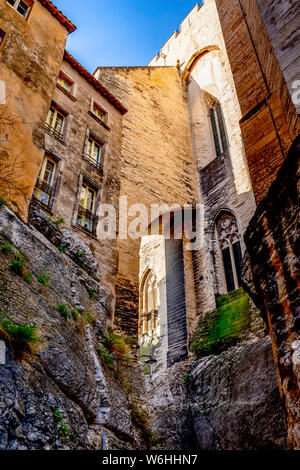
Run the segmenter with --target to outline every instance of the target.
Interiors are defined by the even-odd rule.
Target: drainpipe
[[[245,11],[241,2],[241,0],[238,0],[239,5],[246,25],[247,29],[255,54],[265,85],[268,94],[264,101],[265,101],[268,107],[269,111],[277,138],[280,148],[283,159],[285,159],[285,155],[281,139],[276,123],[274,115],[269,102],[269,98],[271,97],[271,91],[265,75],[259,55],[256,47],[254,41],[249,25],[247,19]]]

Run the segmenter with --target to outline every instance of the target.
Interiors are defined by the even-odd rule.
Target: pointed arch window
[[[141,284],[141,289],[140,296],[141,294],[140,315],[140,335],[147,335],[150,337],[156,336],[160,336],[159,307],[158,289],[156,277],[151,270],[145,276],[143,281]]]
[[[221,250],[225,276],[226,280],[227,289],[228,293],[235,290],[242,286],[241,278],[242,276],[242,255],[241,240],[236,220],[232,214],[228,213],[223,213],[219,218],[217,222],[217,230],[219,245]]]
[[[225,125],[222,111],[220,103],[213,97],[209,96],[209,104],[210,112],[209,110],[214,141],[216,153],[217,156],[219,156],[226,151],[228,147],[226,135]]]

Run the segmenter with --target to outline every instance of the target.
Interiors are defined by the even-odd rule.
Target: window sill
[[[61,86],[57,83],[56,86],[58,89],[74,102],[77,101],[77,98],[66,90]]]
[[[59,142],[64,145],[65,145],[65,142],[64,137],[61,138],[56,135],[53,132],[49,131],[45,126],[45,131],[48,135],[52,137]]]
[[[89,115],[101,125],[108,131],[110,131],[111,130],[109,126],[108,126],[92,112],[89,109]]]
[[[100,162],[100,164],[96,164],[91,160],[84,154],[83,153],[82,158],[85,162],[89,164],[89,166],[95,170],[96,172],[102,176],[103,176],[103,172],[102,167]]]
[[[99,240],[98,239],[95,234],[87,229],[86,229],[80,225],[76,223],[74,225],[74,223],[72,224],[73,228],[77,229],[82,232],[91,237],[92,238],[94,238],[95,240]]]

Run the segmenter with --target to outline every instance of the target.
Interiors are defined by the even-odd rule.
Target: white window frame
[[[28,4],[26,0],[15,0],[14,5],[13,5],[7,1],[7,4],[16,11],[17,11],[17,13],[25,19],[27,19],[31,10],[32,6],[33,5]],[[22,2],[28,6],[28,9],[25,16],[20,13],[17,9],[20,6],[18,5]]]
[[[66,116],[62,113],[64,112],[59,111],[55,105],[51,105],[49,109],[47,118],[46,123],[52,130],[60,134],[62,138],[64,135],[65,126],[66,120]],[[61,131],[56,130],[57,118],[58,115],[62,117],[63,119],[63,121]],[[55,110],[54,111],[52,119],[51,118],[51,109]]]
[[[91,159],[96,163],[99,165],[100,164],[101,156],[103,148],[103,145],[95,139],[94,139],[92,135],[88,136],[87,148],[87,152],[86,153],[87,157]],[[99,149],[99,158],[97,161],[94,157],[95,152],[95,147],[98,147]],[[91,154],[89,154],[89,146],[91,140]]]

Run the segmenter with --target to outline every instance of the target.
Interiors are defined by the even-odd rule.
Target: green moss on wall
[[[236,291],[222,296],[218,296],[216,300],[217,304],[217,310],[209,314],[199,322],[199,326],[190,346],[191,351],[194,352],[197,358],[220,353],[237,342],[239,334],[250,327],[249,298],[242,288]]]

